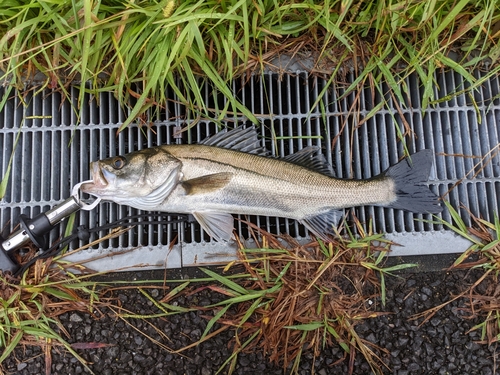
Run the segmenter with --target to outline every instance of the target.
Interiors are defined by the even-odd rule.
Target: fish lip
[[[103,170],[103,169],[99,164],[99,162],[94,162],[92,166],[92,176],[94,184],[95,185],[99,187],[106,187],[108,184],[108,182],[104,175]]]
[[[103,170],[98,161],[91,163],[91,174],[92,182],[86,183],[81,186],[81,190],[85,193],[92,194],[99,190],[105,189],[109,184],[107,180],[104,175]]]

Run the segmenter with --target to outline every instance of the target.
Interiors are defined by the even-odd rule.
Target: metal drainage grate
[[[262,142],[274,155],[283,156],[313,144],[320,146],[340,178],[370,178],[398,161],[404,150],[399,136],[404,135],[410,154],[426,147],[437,152],[429,184],[431,189],[459,208],[467,225],[471,224],[467,211],[491,221],[499,211],[500,179],[499,131],[500,115],[499,76],[486,80],[480,90],[474,91],[474,98],[465,93],[447,100],[448,96],[468,84],[458,74],[440,71],[435,73],[435,97],[441,99],[436,106],[421,111],[421,86],[416,75],[412,75],[405,80],[409,95],[404,104],[398,103],[388,94],[381,97],[379,92],[388,93],[389,89],[383,84],[374,93],[369,89],[344,95],[344,90],[355,78],[352,73],[345,77],[345,85],[333,84],[319,97],[327,82],[301,71],[281,76],[269,73],[233,83],[233,92],[261,121]],[[47,210],[69,196],[71,188],[76,183],[89,178],[89,165],[91,161],[160,144],[177,143],[195,143],[216,132],[219,127],[211,121],[193,118],[191,113],[179,103],[173,91],[168,92],[169,101],[163,109],[152,110],[142,124],[129,127],[116,137],[116,131],[127,116],[111,93],[102,93],[98,98],[87,95],[80,120],[76,111],[79,91],[72,87],[70,100],[62,100],[59,93],[46,90],[34,95],[32,90],[23,97],[24,104],[16,92],[12,94],[0,115],[0,140],[2,177],[6,172],[13,152],[11,175],[4,198],[0,203],[0,227],[12,232],[20,214],[34,215]],[[112,262],[105,258],[91,262],[90,267],[100,270],[104,269],[177,267],[209,262],[223,262],[234,257],[234,248],[211,240],[194,221],[164,226],[145,223],[127,233],[72,256],[75,261],[85,261],[95,256],[130,249],[126,256],[114,256]],[[393,255],[414,255],[464,251],[468,243],[442,227],[419,219],[431,219],[431,215],[415,215],[406,212],[376,207],[359,207],[353,211],[364,224],[372,218],[374,230],[387,233],[388,237],[404,246],[394,248]],[[103,202],[94,212],[77,212],[76,223],[92,228],[140,211],[127,207]],[[245,217],[271,233],[287,233],[301,241],[308,237],[304,228],[293,220],[270,217]],[[212,108],[223,107],[224,100],[211,86],[200,82],[206,100]],[[237,229],[243,238],[249,237],[246,226],[236,219]],[[63,227],[51,233],[51,242],[63,234]],[[235,117],[228,122],[244,123],[245,119]],[[179,133],[180,128],[195,124],[189,131]],[[318,99],[321,103],[313,112],[309,110]],[[441,215],[446,221],[452,221],[447,211]],[[177,215],[160,214],[169,219],[175,219]],[[384,99],[388,106],[378,106]],[[368,118],[374,108],[381,108]]]

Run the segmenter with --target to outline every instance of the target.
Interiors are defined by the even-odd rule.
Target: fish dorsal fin
[[[254,126],[244,128],[242,125],[234,129],[226,131],[222,131],[200,142],[199,144],[235,150],[247,153],[261,155],[266,155],[267,151],[262,146],[256,130]]]
[[[234,219],[231,214],[214,212],[194,212],[193,215],[202,227],[210,236],[218,241],[228,241],[232,238],[234,226]]]
[[[332,167],[325,159],[324,155],[317,153],[322,149],[317,146],[308,146],[297,152],[282,158],[282,160],[307,168],[331,177],[336,177]]]
[[[182,185],[185,189],[188,195],[200,194],[212,192],[220,189],[224,187],[229,183],[233,176],[233,173],[229,172],[222,172],[214,174],[207,175],[195,178],[182,182]]]
[[[306,216],[306,218],[299,220],[305,227],[322,240],[330,242],[331,240],[330,236],[335,236],[335,233],[333,229],[334,225],[336,227],[343,216],[343,211],[339,210],[332,209],[328,211],[317,215]]]

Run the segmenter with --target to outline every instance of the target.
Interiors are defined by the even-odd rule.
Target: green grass
[[[84,82],[87,90],[95,93],[112,89],[125,107],[135,100],[123,128],[134,121],[148,108],[165,105],[168,84],[194,115],[221,119],[236,114],[257,123],[257,118],[234,97],[229,81],[243,73],[263,68],[276,52],[302,53],[308,51],[314,54],[318,71],[324,61],[331,61],[336,74],[349,61],[354,62],[358,78],[345,90],[345,95],[361,86],[385,81],[403,106],[406,90],[404,78],[415,71],[423,83],[423,108],[435,102],[432,75],[435,69],[443,67],[454,70],[465,77],[468,87],[457,87],[457,93],[478,87],[488,76],[476,80],[470,71],[490,61],[495,62],[490,74],[497,74],[500,68],[495,64],[500,54],[499,38],[500,6],[496,0],[373,1],[249,0],[123,1],[36,1],[4,0],[0,12],[0,69],[4,71],[8,87],[23,88],[23,80],[40,70],[46,77],[44,85],[66,92],[68,81]],[[210,81],[228,100],[222,108],[209,108],[200,91],[200,79]],[[458,52],[459,60],[450,58],[450,52]],[[78,105],[84,105],[83,90]],[[8,96],[4,95],[0,108]]]
[[[62,347],[74,356],[89,372],[93,373],[86,362],[65,339],[69,334],[59,321],[57,317],[67,311],[94,312],[94,306],[102,306],[106,303],[101,303],[96,288],[99,284],[88,280],[91,275],[79,276],[63,270],[63,265],[50,259],[45,261],[39,261],[18,280],[4,275],[0,275],[0,282],[2,286],[0,293],[0,346],[3,350],[0,356],[0,365],[23,340],[23,345],[30,345],[41,346],[44,350],[46,369],[46,373],[50,373],[51,361],[51,349],[55,346]]]
[[[450,269],[481,269],[476,281],[462,292],[440,305],[419,314],[414,318],[424,318],[424,322],[428,321],[439,309],[460,298],[464,298],[467,312],[472,316],[479,316],[482,321],[470,330],[481,330],[481,341],[489,345],[500,340],[500,291],[498,284],[500,273],[500,220],[496,213],[493,222],[489,222],[483,219],[471,215],[474,223],[473,227],[467,227],[459,213],[449,202],[443,201],[451,215],[453,221],[450,223],[438,217],[433,223],[440,224],[471,242],[470,247],[457,258]]]
[[[355,326],[364,320],[384,314],[376,311],[378,297],[384,304],[385,292],[384,277],[397,270],[414,266],[405,264],[385,269],[382,262],[391,244],[380,235],[362,231],[356,236],[350,235],[327,244],[320,241],[301,246],[290,238],[286,246],[273,236],[264,237],[260,249],[240,249],[240,260],[225,267],[225,272],[235,266],[244,267],[237,275],[226,276],[207,269],[202,269],[212,280],[208,287],[224,296],[222,301],[209,306],[196,308],[207,312],[208,323],[200,340],[185,348],[191,348],[222,331],[229,329],[234,330],[233,352],[221,367],[219,373],[232,373],[237,363],[238,354],[245,351],[262,351],[273,361],[292,373],[298,373],[303,355],[307,350],[316,357],[323,348],[339,345],[352,365],[357,352],[363,355],[375,373],[382,373],[383,361],[378,357],[383,350],[358,337]],[[216,322],[221,327],[214,330]]]

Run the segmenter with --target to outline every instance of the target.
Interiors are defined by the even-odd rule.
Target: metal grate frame
[[[233,92],[261,121],[262,142],[274,155],[283,156],[313,144],[320,146],[340,178],[370,178],[397,162],[405,152],[399,138],[403,135],[410,153],[429,147],[435,151],[435,162],[429,182],[429,187],[459,209],[466,224],[472,225],[468,211],[491,222],[499,211],[500,179],[499,131],[500,115],[500,77],[485,81],[480,90],[448,99],[454,92],[468,85],[459,74],[438,70],[433,77],[438,84],[434,89],[439,103],[422,111],[422,87],[414,74],[404,81],[408,92],[406,103],[399,103],[389,95],[389,88],[383,83],[374,92],[367,88],[344,96],[345,88],[357,78],[351,73],[345,77],[345,84],[335,83],[328,87],[323,79],[299,71],[294,74],[280,75],[269,73],[232,82]],[[59,93],[47,90],[34,94],[32,90],[22,97],[13,92],[0,116],[1,173],[5,175],[12,154],[12,168],[5,196],[0,203],[0,226],[7,232],[12,231],[22,213],[32,216],[47,210],[69,196],[72,185],[89,178],[89,165],[91,161],[161,144],[198,142],[219,129],[219,124],[194,117],[178,100],[171,89],[166,95],[171,99],[164,108],[154,108],[141,123],[131,126],[116,136],[116,131],[127,116],[111,93],[101,93],[98,98],[86,94],[86,106],[77,112],[78,89],[72,87],[70,100],[62,100]],[[96,269],[179,267],[207,262],[223,262],[234,257],[234,247],[212,241],[195,221],[167,226],[144,224],[116,239],[108,240],[93,248],[73,255],[73,260],[84,261],[96,255],[111,255],[115,252],[130,249],[128,255],[93,261],[90,265]],[[374,230],[387,233],[387,237],[404,246],[394,248],[394,256],[463,251],[469,244],[438,225],[425,222],[433,217],[377,207],[361,207],[353,210],[364,224],[372,219]],[[140,211],[127,207],[105,202],[92,212],[77,212],[76,222],[91,228]],[[308,239],[305,229],[295,221],[283,218],[251,217],[251,221],[272,233],[287,233],[300,240]],[[222,108],[226,102],[211,86],[199,81],[209,107]],[[236,219],[237,230],[244,238],[248,237],[246,226]],[[236,116],[226,122],[230,125],[249,122]],[[51,233],[51,242],[63,234],[64,227]],[[446,210],[441,217],[450,222],[452,217]],[[186,132],[178,132],[189,124],[196,124]],[[310,111],[317,100],[322,104]],[[476,77],[481,79],[482,73],[476,72]]]

